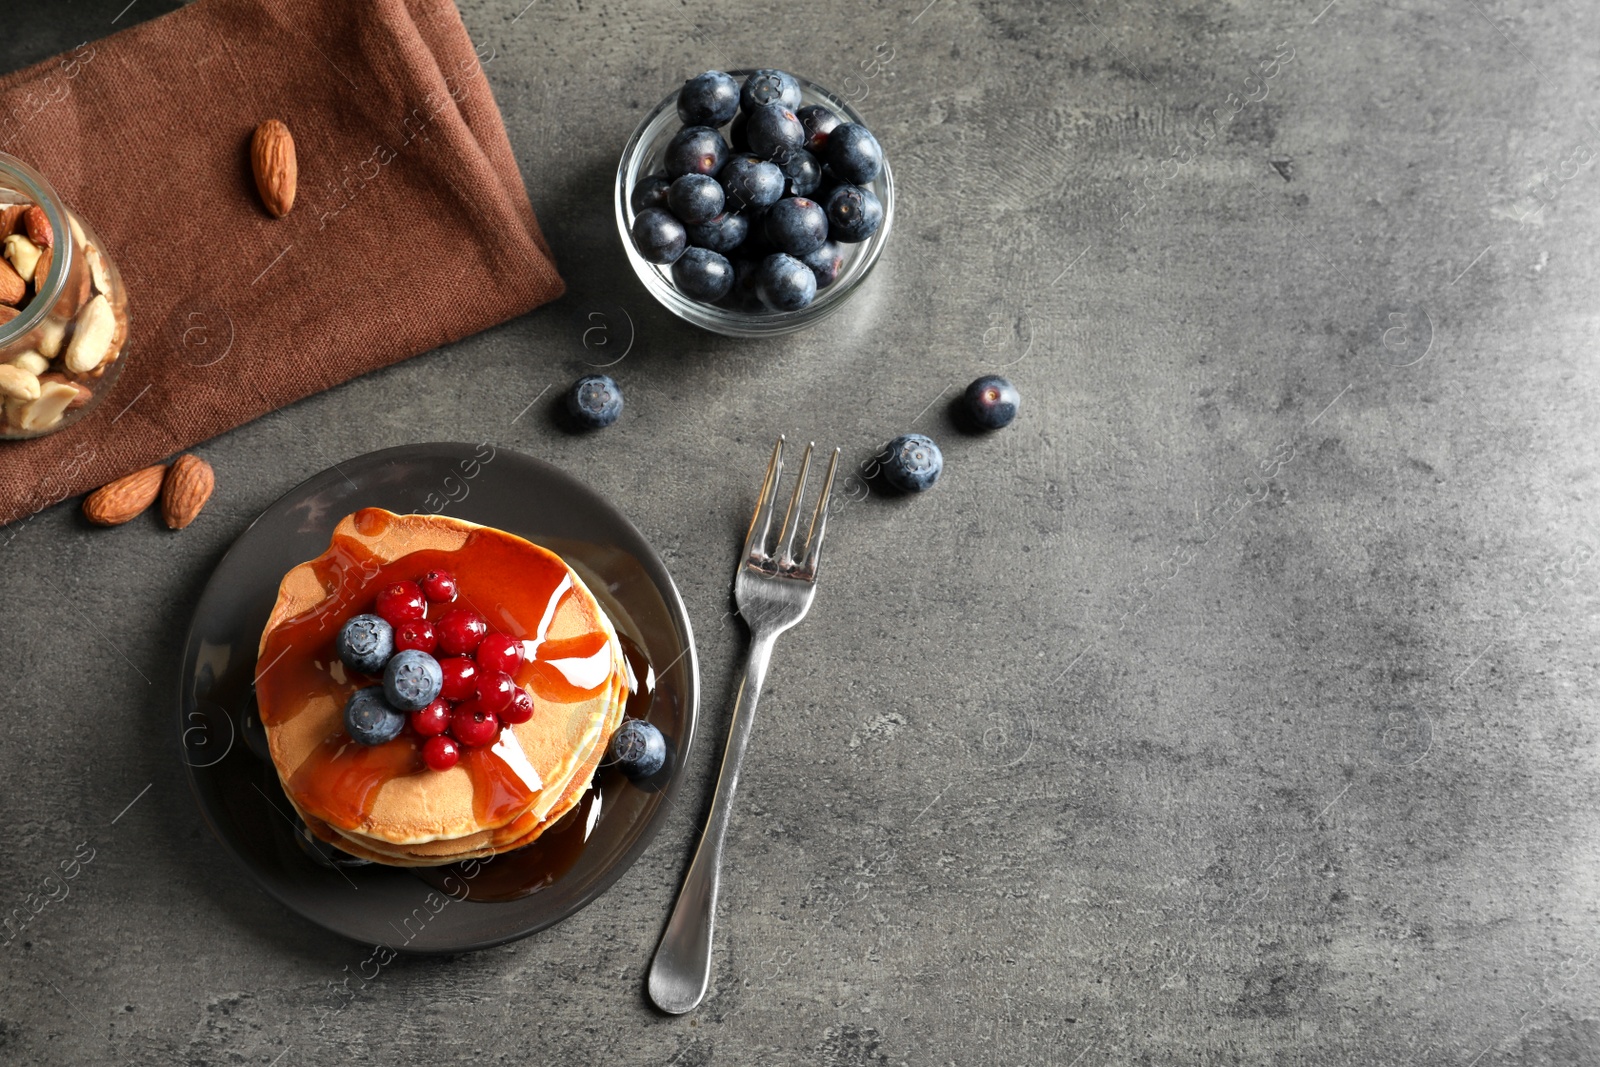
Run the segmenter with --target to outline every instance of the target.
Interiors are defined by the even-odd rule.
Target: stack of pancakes
[[[329,552],[287,573],[259,645],[257,696],[273,760],[285,793],[311,833],[356,857],[396,866],[434,866],[487,856],[528,845],[580,802],[624,712],[630,689],[630,671],[610,620],[577,574],[553,553],[509,534],[441,515],[397,515],[368,508],[340,521]],[[446,772],[428,770],[410,755],[419,742],[408,729],[393,741],[364,751],[343,733],[343,707],[360,682],[347,678],[329,640],[319,648],[296,648],[279,628],[302,625],[317,610],[355,614],[337,600],[339,568],[350,561],[338,546],[355,544],[381,566],[415,552],[458,552],[479,529],[508,540],[546,575],[552,560],[567,574],[546,617],[522,623],[550,642],[603,632],[606,645],[595,660],[600,667],[609,649],[610,673],[578,699],[563,704],[544,699],[530,689],[536,712],[527,723],[505,725],[490,751],[499,775],[510,775],[510,789],[494,789],[494,813],[483,816],[483,774],[473,772],[474,752]],[[403,771],[387,776],[353,807],[348,773],[296,773],[308,769],[349,767],[381,755]]]

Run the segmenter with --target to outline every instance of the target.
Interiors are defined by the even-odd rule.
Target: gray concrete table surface
[[[292,406],[201,446],[220,488],[199,522],[176,536],[153,520],[91,530],[70,502],[38,516],[8,543],[0,576],[5,786],[0,792],[0,905],[16,906],[85,841],[96,858],[3,954],[0,1063],[251,1064],[485,1062],[516,1064],[1600,1064],[1597,670],[1595,255],[1600,225],[1595,5],[1471,0],[1060,4],[1019,0],[790,5],[464,0],[465,25],[495,51],[486,71],[571,294],[534,314]],[[260,891],[205,831],[170,743],[178,656],[194,598],[228,544],[274,498],[335,461],[391,445],[438,439],[490,441],[558,463],[621,504],[674,568],[701,640],[706,734],[662,834],[611,891],[562,926],[490,952],[393,962],[328,1026],[313,1024],[368,952],[304,923]],[[626,270],[611,222],[611,177],[619,147],[648,106],[700,69],[776,64],[851,92],[888,149],[900,188],[898,227],[870,288],[842,314],[798,336],[755,344],[694,332],[658,308]],[[668,1019],[647,1007],[642,981],[706,807],[745,637],[727,599],[734,547],[775,434],[841,445],[851,469],[906,429],[933,433],[946,447],[945,478],[923,498],[854,500],[840,509],[815,610],[779,645],[732,829],[711,996],[695,1015]],[[592,437],[565,436],[533,401],[600,360],[582,336],[593,312],[632,326],[623,421]],[[162,12],[171,2],[14,3],[0,12],[0,65],[12,69]],[[944,405],[974,375],[1004,367],[1025,396],[1020,423],[987,439],[956,433]]]

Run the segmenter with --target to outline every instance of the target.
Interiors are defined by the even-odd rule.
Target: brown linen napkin
[[[41,439],[0,443],[0,526],[318,391],[510,319],[561,295],[564,288],[539,230],[482,66],[495,58],[489,47],[474,47],[451,0],[201,0],[193,5],[0,79],[0,149],[35,166],[98,234],[124,275],[130,298],[129,362],[112,393],[80,423]],[[248,160],[249,139],[257,123],[274,116],[287,123],[296,141],[300,189],[292,213],[280,221],[268,216],[255,191]]]

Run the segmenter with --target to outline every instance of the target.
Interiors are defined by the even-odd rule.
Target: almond
[[[21,301],[26,294],[27,288],[26,283],[9,262],[0,260],[0,304],[15,306]]]
[[[281,120],[269,119],[260,124],[254,132],[251,147],[251,161],[258,192],[268,212],[278,218],[285,217],[293,206],[297,185],[297,165],[294,142],[287,126]]]
[[[31,205],[22,213],[21,222],[30,240],[41,248],[53,247],[53,230],[45,212],[39,205]]]
[[[21,223],[22,216],[30,205],[26,204],[12,204],[0,210],[0,240],[17,231]]]
[[[53,249],[46,247],[41,250],[35,264],[32,280],[36,295],[42,290],[48,280],[51,267],[53,263]]]
[[[184,528],[194,520],[213,492],[215,482],[214,471],[206,461],[192,454],[185,454],[173,463],[162,487],[162,510],[163,518],[168,527],[175,530]]]
[[[104,526],[118,525],[127,522],[147,509],[161,492],[167,468],[163,465],[155,465],[125,476],[91,493],[84,501],[82,508],[85,517],[93,524]]]
[[[0,305],[0,326],[2,326],[18,316],[20,312],[17,308],[8,306]]]

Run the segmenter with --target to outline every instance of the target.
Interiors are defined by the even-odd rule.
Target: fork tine
[[[782,455],[785,439],[781,433],[775,444],[746,540],[744,551],[744,560],[762,559],[767,555],[765,551],[778,484],[782,471]]]
[[[803,569],[814,577],[825,532],[832,487],[840,455],[840,449],[836,447],[833,451],[820,496],[813,513],[804,550],[804,560]]]
[[[804,454],[795,489],[786,511],[779,539],[779,565],[785,567],[793,565],[793,545],[799,521],[800,509],[812,454],[815,442],[810,442]]]

